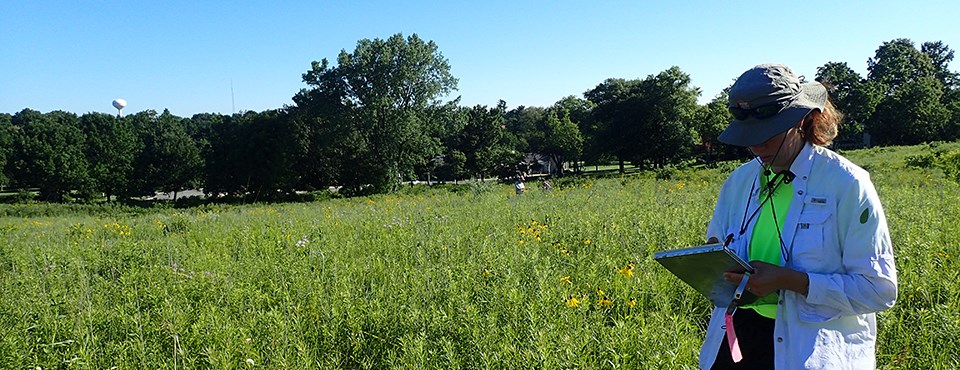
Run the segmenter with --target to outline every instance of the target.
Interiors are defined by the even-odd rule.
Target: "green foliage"
[[[710,163],[714,163],[722,159],[734,159],[726,153],[732,149],[735,149],[717,140],[720,134],[729,124],[733,119],[732,115],[729,111],[728,106],[728,98],[729,86],[707,104],[699,109],[697,113],[697,117],[693,123],[693,128],[698,136],[705,162]]]
[[[450,66],[434,42],[424,42],[415,34],[405,39],[400,33],[386,39],[360,40],[353,53],[341,52],[337,59],[338,66],[331,67],[326,59],[313,62],[311,68],[302,77],[310,89],[304,89],[294,97],[300,118],[314,126],[315,137],[328,137],[321,145],[319,157],[330,161],[338,184],[343,185],[346,192],[357,194],[386,192],[394,189],[404,177],[410,177],[418,167],[440,154],[439,140],[428,135],[432,113],[429,109],[437,107],[438,99],[456,88],[457,81],[449,72]]]
[[[142,150],[143,144],[129,120],[102,113],[87,113],[80,117],[81,128],[86,137],[85,156],[89,166],[89,173],[92,184],[91,190],[96,192],[103,193],[109,202],[111,196],[118,195],[130,195],[131,182],[134,170],[133,165],[137,156]]]
[[[947,131],[947,125],[950,118],[950,112],[941,102],[942,90],[936,80],[930,77],[907,82],[892,94],[881,101],[871,119],[871,124],[870,128],[877,145],[914,144],[942,139]]]
[[[10,182],[7,168],[8,159],[12,145],[14,134],[14,127],[12,124],[12,115],[3,113],[0,113],[0,185],[7,186]]]
[[[700,93],[699,89],[691,85],[690,77],[676,66],[641,80],[627,81],[619,79],[609,79],[583,95],[596,105],[596,119],[603,124],[602,135],[608,144],[606,151],[616,156],[620,162],[630,161],[635,164],[660,166],[681,161],[691,154],[693,145],[697,140],[693,120],[698,117],[699,110],[696,100]]]
[[[946,177],[960,183],[960,149],[948,153],[943,156],[941,161],[942,163],[944,172]]]
[[[127,117],[143,142],[142,150],[138,152],[133,164],[134,168],[128,190],[128,195],[154,195],[156,191],[173,192],[195,188],[199,185],[203,162],[198,145],[186,132],[181,118],[174,116],[167,110],[158,116],[155,111],[147,110]]]
[[[905,165],[909,167],[920,168],[920,169],[933,168],[938,162],[938,156],[934,154],[922,154],[920,155],[914,155],[905,157]]]
[[[935,76],[935,68],[929,55],[915,48],[912,40],[901,38],[884,43],[877,49],[874,57],[868,60],[868,78],[879,83],[885,87],[885,95],[892,95],[896,90],[910,82]]]
[[[501,101],[496,107],[492,108],[478,105],[472,108],[463,108],[464,125],[461,130],[453,133],[447,143],[448,152],[445,158],[445,163],[450,166],[448,170],[451,179],[476,177],[482,179],[495,173],[501,164],[497,155],[507,149],[505,133],[505,103]]]
[[[75,114],[59,111],[44,114],[27,108],[11,117],[14,128],[9,160],[10,172],[14,173],[15,186],[19,188],[39,188],[39,196],[42,200],[59,202],[65,200],[72,190],[84,190],[89,188],[91,182],[88,176],[88,165],[84,152],[85,138],[79,127],[78,118]]]
[[[307,158],[309,147],[307,129],[302,126],[301,121],[293,120],[283,111],[274,110],[259,112],[248,112],[212,120],[210,128],[209,146],[205,170],[204,189],[209,192],[234,192],[247,195],[254,199],[274,199],[294,193],[302,185],[300,181],[300,163]]]
[[[533,147],[534,151],[545,155],[554,163],[558,171],[559,175],[563,176],[563,165],[567,159],[578,159],[583,149],[583,138],[578,125],[571,120],[569,111],[561,107],[554,107],[548,111],[546,118],[539,126],[543,134],[543,139]]]
[[[946,44],[941,41],[935,42],[924,42],[921,46],[921,52],[929,57],[934,70],[934,77],[941,82],[944,87],[948,89],[956,89],[960,83],[960,74],[949,70],[949,63],[954,59],[954,51],[949,48]]]
[[[871,83],[862,77],[845,63],[829,62],[823,66],[818,67],[816,81],[823,83],[828,87],[831,100],[838,109],[845,114],[836,143],[857,145],[862,142],[862,137],[867,121],[872,115],[881,97],[879,89],[874,88],[875,84]]]
[[[656,179],[661,180],[669,180],[673,179],[678,175],[679,171],[675,167],[669,166],[664,167],[655,169],[654,171]]]

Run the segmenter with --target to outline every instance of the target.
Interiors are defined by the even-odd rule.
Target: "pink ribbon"
[[[734,328],[733,319],[733,315],[729,313],[725,314],[726,334],[727,341],[731,352],[731,357],[734,363],[739,363],[743,358],[738,342]]]

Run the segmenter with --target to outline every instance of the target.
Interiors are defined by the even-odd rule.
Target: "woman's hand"
[[[755,272],[750,275],[746,290],[760,298],[781,289],[791,290],[806,295],[808,290],[809,282],[807,274],[788,268],[760,261],[751,261],[750,265],[754,267]],[[738,285],[743,278],[744,273],[732,271],[724,273],[724,277],[728,282]]]

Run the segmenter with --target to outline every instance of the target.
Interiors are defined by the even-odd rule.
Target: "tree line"
[[[76,114],[60,111],[42,113],[27,108],[14,114],[0,114],[0,183],[8,189],[39,189],[39,198],[46,201],[119,199],[199,188],[210,194],[254,195],[263,199],[334,186],[347,195],[390,192],[405,181],[508,177],[530,169],[529,152],[554,165],[559,175],[583,165],[618,163],[622,172],[627,165],[649,168],[693,162],[707,163],[744,156],[746,152],[714,141],[731,119],[727,106],[727,88],[706,105],[696,103],[702,91],[693,85],[690,76],[676,66],[641,79],[609,78],[583,93],[582,97],[568,96],[549,107],[508,107],[503,100],[494,106],[461,106],[458,99],[443,101],[458,85],[436,43],[398,34],[385,39],[360,40],[353,52],[341,51],[334,66],[327,60],[315,61],[302,76],[305,86],[293,98],[294,105],[260,112],[249,111],[230,115],[204,113],[185,118],[149,110],[122,117],[101,113]],[[828,85],[832,100],[846,115],[837,144],[844,146],[916,144],[931,141],[952,141],[960,137],[960,76],[948,69],[954,52],[942,42],[924,42],[918,49],[910,39],[898,39],[883,43],[867,62],[868,76],[861,76],[844,62],[829,62],[818,68],[815,79]]]

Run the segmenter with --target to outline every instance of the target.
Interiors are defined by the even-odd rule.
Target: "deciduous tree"
[[[427,117],[425,112],[428,107],[439,104],[439,99],[456,88],[457,81],[450,73],[450,66],[433,41],[425,42],[415,34],[405,39],[400,33],[386,39],[360,40],[352,54],[342,50],[337,59],[337,66],[330,66],[326,59],[314,62],[302,79],[310,88],[302,90],[294,99],[300,111],[321,132],[340,133],[335,142],[327,142],[333,147],[324,149],[336,160],[335,165],[348,167],[338,170],[338,182],[349,192],[369,191],[382,192],[394,189],[405,176],[412,176],[417,166],[440,154],[439,139],[430,137],[425,129]],[[324,117],[310,116],[311,112]]]
[[[84,153],[89,166],[89,174],[93,185],[91,190],[103,193],[108,202],[115,195],[130,195],[128,190],[131,186],[130,181],[132,177],[134,161],[137,155],[142,149],[142,144],[129,120],[104,113],[87,113],[80,117],[80,124],[86,138]]]
[[[12,124],[17,128],[13,138],[11,159],[12,173],[18,188],[39,188],[39,197],[43,200],[58,202],[64,201],[71,191],[85,189],[89,186],[87,162],[83,152],[84,144],[84,136],[78,126],[78,117],[74,114],[61,111],[55,111],[45,114],[29,109],[25,109],[12,116]]]

